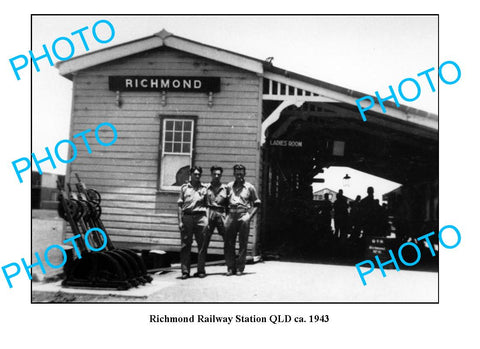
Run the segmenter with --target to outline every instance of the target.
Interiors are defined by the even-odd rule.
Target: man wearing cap
[[[227,184],[228,204],[229,211],[226,222],[225,256],[227,267],[227,277],[234,274],[243,275],[246,260],[250,221],[256,213],[261,202],[258,197],[255,187],[250,183],[245,181],[246,170],[244,166],[238,164],[233,167],[235,180]],[[235,259],[235,246],[238,234],[239,238],[239,254],[237,259]]]
[[[204,243],[208,222],[207,216],[208,210],[206,202],[207,194],[207,189],[200,181],[202,171],[202,167],[195,166],[190,169],[190,181],[182,185],[178,202],[178,215],[179,227],[181,235],[181,244],[180,259],[182,275],[182,279],[186,279],[190,277],[190,264],[192,240],[194,235],[199,251],[199,255],[197,267],[197,276],[202,278],[206,276],[205,271],[205,258],[200,258],[201,253],[201,249]]]

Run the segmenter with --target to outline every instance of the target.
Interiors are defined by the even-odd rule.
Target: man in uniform
[[[226,209],[228,204],[227,193],[227,186],[221,183],[221,180],[223,172],[223,168],[218,166],[212,166],[210,170],[211,172],[211,182],[207,187],[207,206],[209,210],[208,223],[208,227],[204,241],[200,252],[199,258],[206,258],[208,248],[213,231],[217,228],[218,233],[225,242],[225,231]]]
[[[202,172],[202,167],[195,166],[190,169],[190,181],[181,187],[180,194],[178,201],[178,215],[179,227],[181,235],[181,244],[180,259],[182,274],[182,279],[186,279],[190,277],[190,259],[192,240],[194,235],[199,251],[199,255],[197,267],[197,276],[202,278],[206,276],[205,271],[205,258],[200,258],[201,252],[201,248],[204,244],[208,221],[207,217],[208,209],[206,204],[207,192],[207,188],[202,184],[200,180]]]
[[[250,222],[261,203],[254,186],[250,183],[245,181],[246,170],[244,166],[238,164],[233,167],[235,180],[236,181],[228,183],[227,187],[228,197],[228,205],[229,211],[226,222],[225,252],[225,256],[227,267],[227,276],[235,274],[242,275],[245,267]],[[239,256],[235,260],[235,246],[238,234],[239,238]]]

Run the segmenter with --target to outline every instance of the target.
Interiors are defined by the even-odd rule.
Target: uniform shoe
[[[239,270],[239,271],[236,272],[236,275],[239,276],[243,275],[244,272]]]
[[[182,281],[183,280],[187,279],[191,276],[187,273],[183,273],[181,277]]]
[[[204,278],[206,277],[206,273],[198,273],[198,272],[194,274],[194,277]]]
[[[236,272],[236,271],[232,269],[228,269],[226,276],[231,276],[235,274]]]

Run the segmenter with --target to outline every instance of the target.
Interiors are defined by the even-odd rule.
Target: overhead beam
[[[294,97],[295,98],[304,100],[304,102],[321,102],[336,103],[339,101],[323,96],[309,96],[297,95],[299,96],[284,94],[263,94],[262,98],[264,99],[262,100],[271,100],[282,101],[288,98]]]
[[[287,98],[262,122],[261,136],[261,140],[260,144],[261,146],[265,143],[266,137],[266,132],[269,126],[276,122],[279,118],[282,111],[286,108],[291,105],[295,105],[299,107],[304,103],[304,99],[292,98]]]
[[[357,97],[353,95],[353,91],[349,90],[351,94],[336,91],[320,86],[271,72],[264,72],[264,78],[309,91],[322,97],[334,100],[336,102],[342,102],[357,107],[356,103]],[[379,105],[375,103],[374,107],[369,110],[389,117],[426,127],[433,129],[438,130],[438,116],[434,116],[430,117],[416,114],[414,111],[410,112],[397,108],[392,107],[388,105],[385,106],[386,112],[385,114]],[[361,119],[360,112],[357,117]]]

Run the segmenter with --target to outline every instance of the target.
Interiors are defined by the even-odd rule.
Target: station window
[[[160,189],[171,190],[177,189],[189,179],[189,170],[192,163],[195,123],[194,118],[169,118],[167,117],[162,120],[162,145],[160,167]]]

